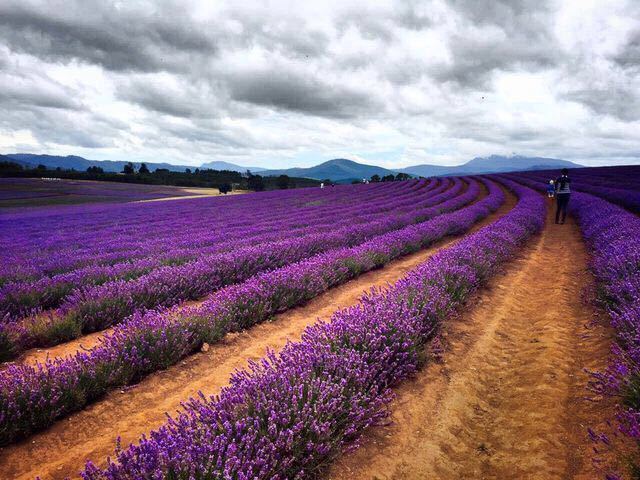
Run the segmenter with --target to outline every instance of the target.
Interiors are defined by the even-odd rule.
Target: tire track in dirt
[[[612,336],[609,328],[593,323],[595,312],[581,297],[593,280],[587,270],[587,254],[578,228],[571,218],[566,225],[554,225],[550,209],[544,231],[499,275],[471,303],[460,317],[443,327],[445,351],[441,362],[429,364],[410,381],[400,386],[390,408],[392,425],[370,429],[362,440],[360,448],[338,460],[327,476],[331,479],[525,479],[581,479],[604,478],[591,463],[592,452],[585,427],[601,425],[614,408],[609,401],[596,403],[585,401],[589,376],[583,369],[597,370],[605,367]]]
[[[122,445],[138,440],[140,435],[162,425],[166,419],[166,412],[172,413],[180,408],[180,402],[197,395],[198,390],[211,395],[228,383],[229,376],[235,369],[245,367],[248,360],[257,360],[263,357],[267,349],[280,350],[289,340],[298,340],[305,327],[320,319],[328,319],[335,310],[357,303],[363,292],[374,286],[382,286],[395,281],[439,250],[463,237],[459,236],[442,240],[431,247],[393,262],[381,269],[369,272],[345,284],[322,294],[305,305],[276,316],[274,321],[260,324],[242,333],[227,335],[223,342],[211,346],[208,352],[193,355],[167,370],[150,375],[136,386],[110,393],[101,400],[21,442],[0,450],[0,478],[31,479],[38,475],[44,480],[77,476],[87,458],[99,463],[113,452],[118,434],[122,437]],[[477,223],[470,231],[474,231],[506,214],[515,204],[514,196],[508,193],[506,203],[495,213]]]

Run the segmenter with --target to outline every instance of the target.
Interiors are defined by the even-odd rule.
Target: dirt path
[[[200,391],[211,395],[228,383],[229,376],[236,369],[246,366],[247,361],[262,358],[268,348],[279,350],[290,340],[297,340],[306,326],[315,322],[317,318],[326,319],[336,310],[356,303],[363,292],[373,286],[380,286],[397,280],[436,251],[453,243],[457,239],[451,238],[438,243],[431,248],[413,254],[391,263],[382,269],[366,273],[356,279],[322,294],[304,306],[283,313],[270,322],[259,325],[241,334],[228,335],[222,343],[212,346],[208,352],[194,355],[165,371],[152,374],[135,387],[110,393],[102,400],[20,443],[0,450],[0,478],[32,479],[39,474],[43,480],[64,478],[77,475],[87,459],[100,462],[113,452],[117,436],[121,434],[123,446],[137,440],[141,434],[160,426],[165,420],[165,412],[175,412],[183,401]],[[475,230],[505,214],[516,202],[510,194],[507,201],[499,211],[477,224]]]
[[[583,368],[598,369],[604,366],[610,345],[611,334],[607,328],[593,323],[594,312],[580,296],[592,280],[586,270],[587,256],[578,228],[571,219],[566,225],[554,225],[548,218],[546,229],[514,262],[471,302],[468,310],[445,327],[443,336],[446,347],[442,362],[429,364],[414,379],[401,386],[390,408],[392,425],[371,429],[364,437],[361,448],[339,460],[327,477],[333,479],[561,479],[582,479],[603,478],[602,472],[597,473],[591,462],[591,443],[587,440],[586,427],[599,425],[612,405],[585,401],[588,377]]]
[[[112,332],[113,328],[109,328],[101,331],[85,335],[75,340],[72,340],[52,347],[46,348],[31,349],[24,353],[13,362],[7,362],[0,366],[1,369],[12,363],[24,364],[22,363],[34,364],[38,362],[44,363],[48,357],[51,359],[72,355],[82,350],[89,350],[98,345],[100,339],[108,333]]]

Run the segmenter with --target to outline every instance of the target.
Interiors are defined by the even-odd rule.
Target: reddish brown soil
[[[321,295],[304,306],[290,310],[276,317],[272,322],[261,324],[241,334],[228,335],[222,343],[212,346],[208,352],[194,355],[165,371],[152,374],[135,387],[110,393],[100,401],[20,443],[0,450],[0,479],[31,479],[38,475],[44,480],[76,476],[88,458],[100,465],[113,452],[116,439],[120,434],[124,445],[137,440],[142,433],[148,432],[164,423],[166,412],[173,413],[180,407],[180,403],[200,391],[212,395],[228,382],[229,376],[234,370],[245,366],[248,360],[261,358],[268,349],[280,350],[288,340],[297,340],[305,327],[315,322],[317,318],[326,319],[336,310],[356,303],[363,292],[373,286],[380,286],[396,281],[417,265],[423,262],[436,251],[452,243],[456,239],[447,239],[430,248],[393,262],[382,269],[364,274],[358,278]],[[510,194],[508,200],[498,212],[476,225],[474,230],[493,221],[511,209],[516,201]],[[70,348],[74,341],[62,348]],[[76,343],[87,342],[83,338]]]
[[[595,313],[581,297],[592,281],[587,269],[587,255],[578,228],[573,221],[557,226],[548,220],[545,230],[512,264],[472,301],[459,318],[445,326],[444,336],[446,348],[441,363],[433,362],[397,390],[397,397],[390,407],[392,425],[370,429],[366,434],[359,449],[342,457],[328,474],[329,479],[586,479],[603,478],[603,474],[592,465],[592,445],[587,438],[586,426],[599,426],[612,412],[610,402],[595,403],[586,401],[588,376],[582,369],[603,369],[611,343],[610,329],[592,322]]]

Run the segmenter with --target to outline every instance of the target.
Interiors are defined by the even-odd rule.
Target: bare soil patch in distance
[[[326,477],[333,479],[558,479],[583,479],[604,478],[603,472],[594,467],[592,445],[586,428],[602,426],[605,418],[612,418],[613,406],[610,401],[592,402],[584,399],[592,395],[586,388],[590,376],[583,369],[600,370],[605,367],[612,339],[612,331],[601,322],[593,322],[596,313],[582,296],[593,280],[587,269],[588,256],[578,226],[570,219],[566,225],[554,225],[550,210],[544,232],[526,247],[519,258],[510,264],[474,299],[460,317],[443,328],[444,353],[440,362],[431,362],[412,379],[397,388],[397,397],[390,406],[391,425],[371,428],[363,438],[359,449],[340,458]]]
[[[248,360],[257,360],[263,357],[267,349],[279,350],[290,340],[298,340],[305,327],[320,319],[327,319],[337,310],[357,303],[363,292],[374,286],[382,286],[395,281],[439,250],[450,245],[462,237],[451,237],[417,253],[399,259],[378,270],[366,273],[317,297],[305,305],[277,315],[273,321],[258,325],[242,333],[229,335],[219,344],[212,345],[207,352],[194,355],[165,371],[154,373],[135,386],[113,392],[81,411],[56,423],[50,428],[19,443],[0,450],[0,478],[31,479],[38,475],[44,480],[77,477],[86,460],[91,460],[101,465],[113,453],[117,437],[122,436],[122,446],[137,441],[142,433],[147,433],[163,424],[166,419],[166,412],[173,413],[180,408],[180,403],[202,391],[206,394],[213,394],[228,383],[229,376],[235,369],[245,367]],[[515,204],[514,196],[508,193],[506,203],[496,212],[473,226],[474,231],[506,214]]]

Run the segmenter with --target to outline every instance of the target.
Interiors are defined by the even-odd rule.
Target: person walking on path
[[[547,194],[549,198],[553,198],[555,195],[555,189],[554,180],[550,180],[548,185],[547,188]]]
[[[555,219],[555,223],[558,224],[561,216],[561,223],[565,224],[566,214],[570,197],[570,180],[568,176],[568,169],[564,168],[561,172],[561,176],[555,181],[555,190],[557,201],[557,207]]]

